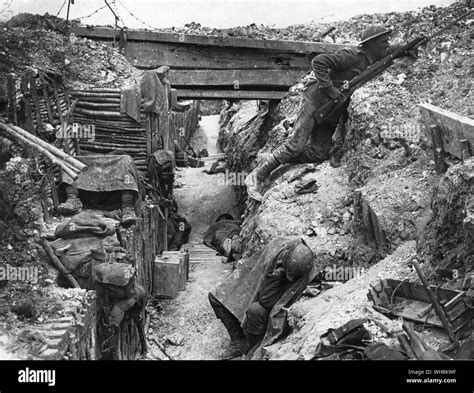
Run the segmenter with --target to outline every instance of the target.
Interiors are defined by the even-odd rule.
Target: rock
[[[321,291],[316,288],[312,287],[307,287],[302,294],[303,296],[314,297],[318,296],[321,292]]]
[[[21,319],[32,319],[37,318],[40,313],[40,312],[37,305],[33,304],[33,300],[29,300],[22,303],[21,304],[12,306],[11,310]]]
[[[184,337],[181,335],[177,333],[173,333],[175,334],[171,334],[164,337],[165,341],[171,345],[175,346],[179,346],[183,345],[184,341]]]

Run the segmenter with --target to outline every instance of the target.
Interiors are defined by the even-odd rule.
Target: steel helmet
[[[361,37],[361,42],[358,44],[361,45],[373,39],[386,34],[389,34],[393,31],[390,29],[388,29],[381,25],[372,25],[367,28],[362,32]]]
[[[311,250],[302,240],[303,239],[299,239],[293,242],[285,256],[284,263],[285,268],[287,277],[296,278],[303,276],[310,272],[314,266],[314,256]]]

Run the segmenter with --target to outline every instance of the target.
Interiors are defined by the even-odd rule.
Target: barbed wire
[[[6,14],[7,12],[11,15],[13,16],[13,12],[12,12],[10,7],[12,3],[13,0],[8,0],[4,2],[5,7],[1,10],[0,11],[0,15]]]
[[[56,17],[59,15],[62,10],[64,6],[68,0],[64,0],[64,1],[61,7],[58,12],[57,11]]]
[[[146,26],[152,29],[153,30],[157,30],[157,28],[152,26],[141,20],[132,13],[120,0],[117,0],[120,5],[136,20]]]
[[[73,19],[84,19],[89,17],[93,15],[103,9],[107,7],[107,5],[105,5],[101,7],[96,10],[90,14],[82,17],[76,18]]]
[[[116,15],[116,16],[121,23],[122,23],[124,29],[126,27],[124,22],[119,13],[117,7],[115,0],[112,0],[112,3],[115,9]]]

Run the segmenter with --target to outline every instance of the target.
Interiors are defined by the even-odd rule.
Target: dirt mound
[[[64,25],[62,20],[48,15],[43,16],[27,14],[20,14],[4,23],[0,32],[0,55],[4,57],[3,67],[0,71],[13,73],[19,75],[27,68],[62,75],[66,83],[74,88],[103,87],[107,88],[120,87],[133,79],[136,71],[117,50],[90,40],[64,34]]]
[[[64,32],[66,28],[66,22],[64,19],[51,15],[47,13],[43,15],[32,14],[26,13],[21,13],[14,16],[6,22],[2,23],[6,28],[22,28],[36,30],[54,30]],[[75,22],[70,22],[70,25],[74,23]]]

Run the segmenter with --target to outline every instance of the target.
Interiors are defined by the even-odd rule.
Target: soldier
[[[281,164],[292,163],[307,163],[311,162],[320,163],[330,158],[333,139],[333,135],[341,117],[346,121],[349,99],[341,110],[332,114],[321,124],[317,124],[313,116],[316,110],[331,99],[339,99],[343,96],[339,89],[345,81],[349,81],[396,48],[389,46],[389,36],[392,31],[382,26],[369,26],[362,34],[362,39],[357,49],[343,49],[333,54],[322,54],[315,57],[312,61],[312,69],[316,77],[307,82],[299,107],[292,137],[270,154],[268,158],[245,179],[248,195],[257,202],[262,200],[261,188],[262,184],[272,171]],[[306,142],[311,137],[311,144],[306,147]]]
[[[121,197],[122,215],[121,220],[121,224],[126,227],[136,224],[136,213],[140,211],[140,205],[143,194],[138,172],[133,161],[132,157],[124,154],[115,154],[99,155],[77,156],[77,159],[85,163],[90,168],[85,172],[81,173],[78,179],[74,181],[65,173],[62,174],[62,181],[65,186],[67,200],[58,206],[58,212],[65,215],[73,215],[79,213],[82,209],[83,205],[79,195],[79,190],[91,192],[95,193],[97,199],[102,201],[108,207],[111,203],[109,200],[110,196],[110,192],[121,192]]]
[[[247,353],[256,347],[266,334],[269,318],[281,316],[281,310],[289,306],[294,299],[301,293],[314,275],[314,257],[312,252],[302,239],[291,240],[278,238],[246,260],[239,263],[238,267],[213,293],[209,293],[209,301],[215,312],[217,318],[221,320],[228,332],[231,339],[231,344],[225,357],[229,358]],[[271,339],[278,339],[272,335]],[[273,333],[276,329],[270,329]]]
[[[211,225],[204,235],[203,239],[203,243],[209,247],[216,250],[219,253],[227,257],[227,262],[232,262],[238,260],[240,257],[241,249],[240,228],[241,222],[235,219],[229,214],[222,214],[217,218],[215,223]]]

